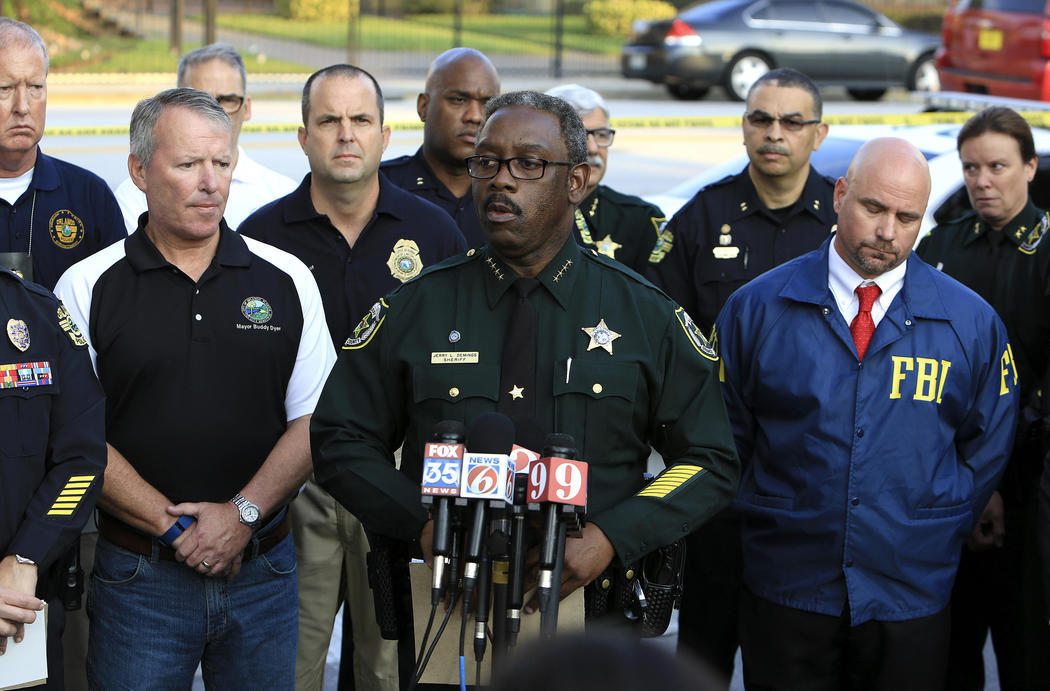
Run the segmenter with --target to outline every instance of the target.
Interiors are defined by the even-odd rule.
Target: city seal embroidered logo
[[[250,321],[256,324],[263,324],[270,321],[273,315],[272,306],[263,298],[255,296],[244,299],[241,305],[242,314]]]
[[[49,220],[49,233],[53,243],[63,249],[72,249],[81,243],[85,235],[85,230],[81,219],[68,210],[63,209],[55,212]]]
[[[393,277],[403,282],[407,281],[419,275],[423,267],[418,246],[413,240],[400,239],[395,245],[387,261],[387,265]]]

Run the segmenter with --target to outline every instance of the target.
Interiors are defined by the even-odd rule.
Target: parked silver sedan
[[[854,99],[878,100],[891,87],[904,87],[910,90],[938,91],[939,81],[933,59],[940,40],[938,36],[905,30],[880,13],[850,0],[714,0],[689,7],[672,20],[642,21],[635,24],[633,35],[622,48],[621,65],[622,76],[664,83],[675,97],[686,99],[704,97],[711,86],[722,85],[733,99],[743,100],[752,83],[765,72],[780,67],[792,67],[806,74],[820,86],[845,86]]]

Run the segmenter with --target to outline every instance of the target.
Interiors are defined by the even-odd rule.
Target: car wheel
[[[698,100],[703,98],[710,90],[706,87],[695,87],[682,84],[668,84],[667,88],[672,97],[679,100]]]
[[[753,83],[760,77],[771,70],[771,65],[768,58],[760,54],[752,52],[745,52],[736,56],[730,64],[727,71],[724,85],[730,97],[737,101],[744,101]]]
[[[920,57],[913,65],[910,72],[907,85],[909,90],[914,91],[936,92],[940,90],[940,81],[933,55],[928,53]]]
[[[846,89],[849,95],[856,100],[863,101],[873,101],[878,100],[884,96],[887,90],[885,89]]]

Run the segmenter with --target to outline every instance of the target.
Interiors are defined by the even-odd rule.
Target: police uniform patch
[[[23,320],[12,319],[8,320],[6,327],[8,336],[10,341],[19,351],[24,352],[29,348],[30,342],[30,336],[27,325]]]
[[[58,323],[60,327],[69,337],[75,347],[81,349],[87,346],[87,342],[75,321],[71,317],[67,309],[64,304],[60,303],[57,310]]]
[[[658,231],[658,238],[652,250],[648,259],[649,263],[656,264],[660,263],[667,254],[672,250],[673,244],[673,234],[666,229],[666,224]]]
[[[257,324],[263,324],[270,321],[274,315],[270,303],[262,297],[254,296],[245,299],[241,305],[241,313],[250,321]]]
[[[682,307],[678,307],[675,311],[675,315],[682,327],[685,333],[697,351],[704,357],[714,362],[718,362],[718,356],[715,350],[704,336],[699,328]]]
[[[384,298],[374,304],[354,329],[351,337],[347,339],[343,345],[343,349],[360,349],[366,345],[378,330],[384,320],[388,306]]]
[[[1042,241],[1046,234],[1050,223],[1050,218],[1045,212],[1037,227],[1032,229],[1019,247],[1020,251],[1026,254],[1034,254],[1039,245]]]
[[[414,241],[400,238],[394,246],[387,261],[387,265],[393,277],[403,282],[407,281],[419,275],[423,267],[419,247]]]
[[[72,249],[81,243],[85,235],[84,225],[80,218],[67,209],[63,209],[55,212],[49,220],[49,234],[54,244],[63,249]]]

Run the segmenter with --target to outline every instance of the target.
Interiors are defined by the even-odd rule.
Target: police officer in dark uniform
[[[337,348],[345,341],[355,323],[379,297],[417,276],[425,267],[466,250],[466,243],[454,220],[432,203],[393,184],[379,169],[379,160],[390,135],[382,120],[382,91],[370,74],[355,66],[335,65],[316,72],[304,84],[304,124],[299,139],[310,161],[311,171],[296,191],[259,209],[241,224],[239,232],[291,252],[310,267],[319,287],[332,340]],[[396,645],[381,638],[375,622],[372,594],[364,577],[368,546],[359,522],[311,480],[291,509],[299,556],[299,639],[297,651],[296,688],[321,689],[333,622],[340,604],[345,602],[342,662],[340,666],[340,687],[390,691],[397,690]],[[354,172],[346,171],[332,152],[349,143],[336,136],[328,121],[347,111],[365,115],[368,122],[338,127],[354,127],[354,141],[364,163]],[[471,204],[470,215],[477,219]]]
[[[474,153],[474,144],[487,101],[499,93],[500,83],[496,69],[485,55],[475,49],[460,47],[444,52],[434,60],[427,75],[424,92],[417,96],[417,112],[424,126],[423,144],[415,154],[384,161],[380,169],[394,184],[444,209],[455,220],[471,247],[481,247],[487,242],[480,226],[471,191],[471,178],[467,175],[464,159]]]
[[[1001,686],[1005,689],[1050,688],[1050,631],[1045,620],[1046,609],[1038,579],[1037,490],[1045,449],[1041,443],[1047,412],[1046,394],[1050,364],[1050,245],[1047,213],[1035,207],[1028,194],[1036,171],[1037,161],[1031,130],[1023,118],[1008,107],[992,107],[978,113],[961,128],[957,140],[968,195],[974,210],[954,222],[936,228],[918,245],[918,256],[974,290],[995,308],[1007,328],[1018,373],[1023,410],[1017,438],[1006,472],[965,547],[952,596],[952,636],[946,689],[979,689],[984,687],[983,647],[990,627],[996,655]]]
[[[48,601],[47,626],[48,688],[63,689],[61,638],[65,616],[59,597],[64,580],[59,561],[66,549],[76,541],[99,496],[106,459],[103,393],[93,372],[84,337],[63,306],[50,292],[0,269],[0,323],[6,324],[6,339],[0,347],[0,427],[0,632],[0,652],[22,640],[22,625],[39,615],[44,601]]]
[[[533,416],[542,431],[573,434],[581,459],[589,462],[588,516],[581,537],[567,542],[561,592],[565,595],[589,583],[616,558],[628,564],[689,532],[729,502],[738,481],[738,464],[717,382],[717,356],[687,315],[659,291],[619,264],[577,245],[572,237],[573,211],[587,189],[586,134],[577,113],[562,100],[530,91],[499,95],[488,104],[475,155],[468,160],[477,208],[489,240],[488,247],[443,262],[375,304],[346,343],[314,414],[311,435],[317,481],[361,519],[366,529],[430,549],[421,536],[429,522],[419,499],[423,446],[438,421],[453,419],[470,426],[480,413],[497,410],[513,416]],[[641,484],[651,444],[661,451],[668,467],[646,491]],[[392,464],[393,452],[404,442],[399,473]]]
[[[43,154],[37,146],[44,132],[46,104],[46,81],[49,65],[45,44],[37,32],[24,23],[3,16],[0,20],[0,105],[0,235],[0,266],[14,270],[27,279],[52,289],[63,272],[74,263],[126,236],[119,208],[112,193],[102,179],[87,170]]]
[[[707,334],[729,296],[744,283],[776,266],[818,247],[834,228],[833,181],[817,172],[809,163],[811,153],[820,147],[829,129],[821,120],[822,100],[817,87],[804,75],[792,69],[777,69],[759,77],[749,93],[742,122],[744,144],[751,163],[742,171],[700,190],[667,224],[649,257],[646,275],[683,306]],[[688,540],[686,588],[679,620],[679,645],[706,659],[728,677],[732,675],[737,638],[736,594],[740,584],[740,547],[736,521],[727,512]]]
[[[586,195],[574,214],[574,235],[580,244],[618,261],[640,273],[644,271],[654,243],[658,240],[666,220],[664,213],[656,206],[638,197],[620,192],[600,183],[606,171],[609,150],[613,143],[615,132],[610,126],[610,114],[605,101],[597,92],[577,84],[565,84],[550,89],[546,93],[563,99],[575,108],[583,121],[588,137],[588,162],[590,173]]]

